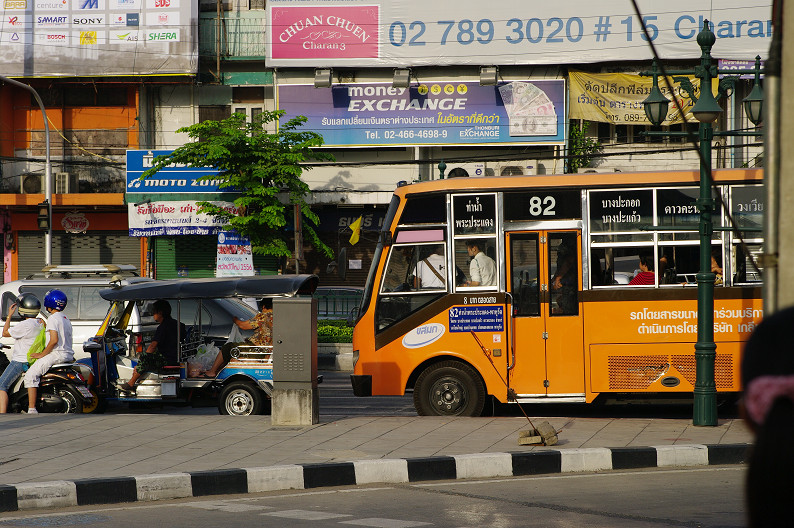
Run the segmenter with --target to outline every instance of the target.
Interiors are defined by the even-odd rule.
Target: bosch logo
[[[66,39],[66,35],[60,34],[48,34],[46,37],[47,40],[64,40]]]

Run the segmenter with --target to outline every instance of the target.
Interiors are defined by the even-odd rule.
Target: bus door
[[[512,345],[513,351],[508,378],[510,387],[515,391],[520,401],[531,401],[538,398],[561,399],[568,401],[584,401],[585,386],[584,371],[583,326],[579,296],[582,285],[581,230],[565,231],[524,231],[507,233],[507,289],[513,296],[512,325]]]

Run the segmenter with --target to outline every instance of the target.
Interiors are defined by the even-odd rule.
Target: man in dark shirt
[[[179,323],[171,317],[171,304],[164,300],[159,300],[153,303],[152,310],[155,321],[159,324],[152,341],[143,355],[139,357],[139,362],[134,371],[132,376],[128,382],[117,384],[120,389],[126,391],[134,391],[135,383],[143,373],[157,371],[166,365],[178,365],[178,329],[177,325],[181,325],[181,335],[185,334],[185,328],[183,324]]]

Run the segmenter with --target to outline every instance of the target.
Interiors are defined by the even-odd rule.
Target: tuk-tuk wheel
[[[218,407],[220,414],[225,415],[245,416],[261,414],[264,410],[266,398],[265,394],[258,388],[252,384],[247,382],[233,382],[223,388],[219,398]]]

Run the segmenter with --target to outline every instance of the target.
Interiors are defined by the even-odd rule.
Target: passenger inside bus
[[[424,255],[420,252],[420,259],[416,265],[416,270],[414,280],[414,287],[417,289],[445,289],[446,285],[446,271],[447,269],[444,248],[444,244],[437,244],[424,250]]]
[[[641,254],[639,257],[639,265],[640,271],[629,281],[629,285],[653,285],[655,282],[654,261],[653,255],[647,254]]]
[[[562,239],[556,247],[556,270],[550,281],[551,295],[553,304],[552,313],[556,315],[578,315],[578,301],[577,297],[578,285],[578,259],[576,247],[576,235],[569,233],[558,235]]]
[[[469,266],[470,274],[470,279],[466,282],[465,286],[492,286],[496,284],[496,268],[494,260],[484,253],[485,243],[481,240],[471,239],[466,242],[468,255],[471,259]]]

